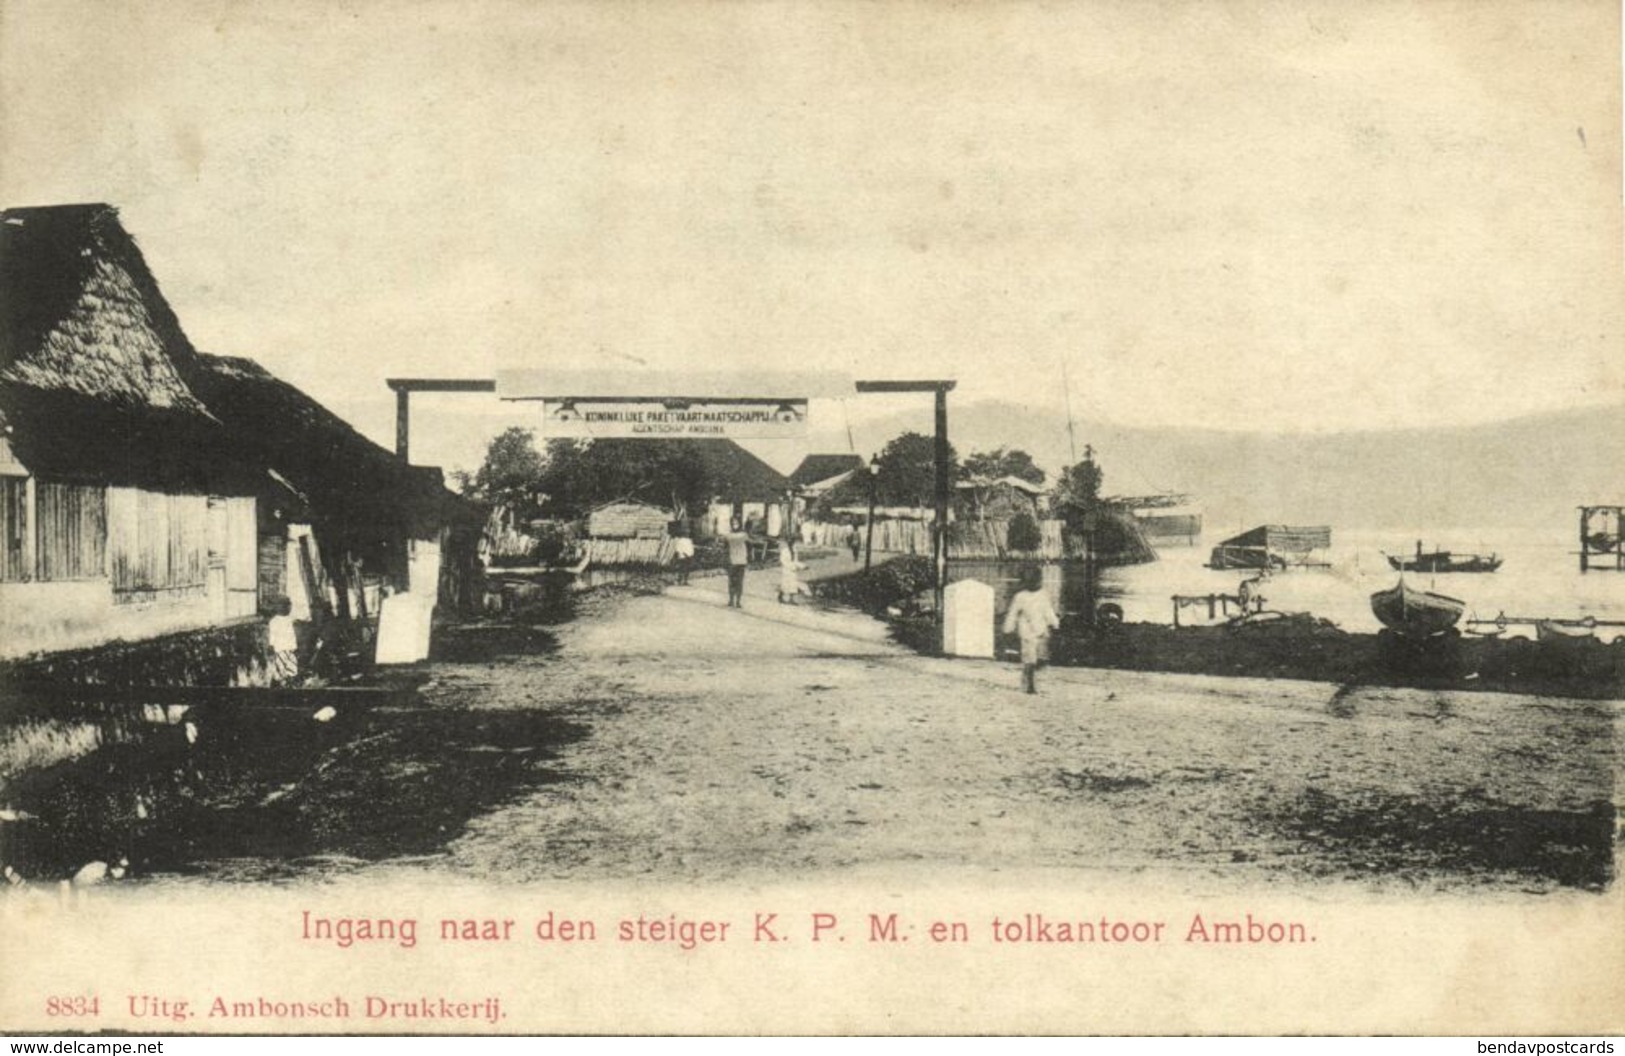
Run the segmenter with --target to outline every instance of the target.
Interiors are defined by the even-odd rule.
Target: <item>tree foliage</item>
[[[1085,508],[1092,508],[1099,503],[1104,472],[1095,460],[1092,448],[1086,448],[1085,459],[1064,470],[1058,483],[1057,497],[1065,502]]]
[[[933,438],[914,432],[907,432],[891,440],[877,457],[879,470],[875,480],[879,501],[885,505],[922,507],[933,505],[935,492],[935,443]],[[956,456],[950,444],[948,454],[950,486],[959,474]]]
[[[1054,502],[1070,533],[1098,529],[1096,514],[1101,508],[1100,494],[1103,481],[1103,471],[1095,459],[1092,447],[1086,447],[1083,460],[1063,470],[1054,493]]]
[[[639,502],[669,510],[674,517],[691,515],[705,508],[717,487],[704,460],[692,446],[681,441],[653,442],[636,439],[605,439],[588,441],[556,440],[549,442],[545,468],[539,479],[546,515],[564,518],[580,517],[603,505],[619,501]]]
[[[1045,471],[1035,464],[1030,454],[1023,450],[1001,446],[991,451],[975,452],[966,457],[962,468],[966,475],[993,480],[1009,476],[1040,486],[1045,483],[1046,477]]]
[[[1007,546],[1009,550],[1029,552],[1041,549],[1043,544],[1041,528],[1031,514],[1025,511],[1020,511],[1010,520],[1007,531]]]
[[[483,463],[470,480],[466,492],[477,499],[511,510],[519,519],[528,520],[538,516],[540,507],[538,493],[544,465],[543,457],[536,447],[532,430],[512,426],[490,442]]]
[[[576,519],[603,505],[619,501],[635,501],[667,509],[675,516],[694,514],[709,502],[715,485],[706,464],[693,447],[680,441],[656,443],[636,439],[578,440],[554,439],[538,452],[532,431],[514,426],[491,441],[484,462],[470,480],[469,494],[510,510],[520,522],[541,518]]]

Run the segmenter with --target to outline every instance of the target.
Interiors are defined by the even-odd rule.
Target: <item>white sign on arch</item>
[[[814,397],[845,397],[855,390],[850,377],[827,373],[798,374],[753,372],[715,373],[568,370],[508,372],[497,376],[496,389],[500,399],[539,401],[542,405],[542,435],[561,438],[651,438],[800,439],[807,435],[808,400]]]
[[[653,438],[803,439],[807,432],[807,405],[805,400],[745,402],[628,401],[549,399],[543,401],[542,435],[551,438]]]

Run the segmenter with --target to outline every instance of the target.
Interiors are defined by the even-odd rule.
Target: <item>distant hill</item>
[[[1494,424],[1430,429],[1306,434],[1283,434],[1178,428],[1135,428],[1081,420],[1076,425],[1079,448],[1092,443],[1103,466],[1107,493],[1142,494],[1158,490],[1190,492],[1205,506],[1208,534],[1265,523],[1324,523],[1345,528],[1400,529],[1424,533],[1485,527],[1552,527],[1569,524],[1579,503],[1625,503],[1625,404],[1534,415]],[[1066,419],[1056,412],[991,401],[950,405],[950,437],[960,454],[1003,445],[1024,449],[1051,472],[1069,461]],[[928,420],[901,416],[853,426],[858,451],[873,452],[902,430],[929,430]],[[846,436],[815,437],[813,450],[847,450]]]

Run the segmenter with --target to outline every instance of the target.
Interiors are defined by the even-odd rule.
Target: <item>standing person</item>
[[[273,603],[274,616],[269,620],[267,630],[269,653],[269,671],[273,685],[291,685],[299,675],[298,640],[294,621],[291,615],[291,600],[284,596],[278,596]]]
[[[674,539],[674,563],[677,575],[677,584],[682,585],[688,585],[690,572],[694,561],[695,549],[693,541],[686,529],[681,529]]]
[[[778,593],[779,603],[797,604],[800,595],[812,596],[812,592],[800,579],[797,573],[809,567],[796,560],[794,550],[787,539],[781,544],[779,553],[781,577]]]
[[[846,540],[854,562],[859,561],[862,544],[862,537],[856,525],[850,528]]]
[[[728,557],[729,607],[742,608],[742,603],[746,569],[749,558],[749,535],[743,530],[741,518],[735,515],[730,522],[730,531],[725,535]]]
[[[1043,654],[1044,641],[1050,631],[1059,628],[1060,621],[1043,589],[1042,569],[1033,564],[1024,571],[1022,589],[1013,596],[1003,624],[1004,634],[1017,633],[1020,639],[1023,690],[1031,695],[1036,693],[1036,671]]]

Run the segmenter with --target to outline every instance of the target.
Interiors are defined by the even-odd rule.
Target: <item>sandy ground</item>
[[[587,592],[564,623],[487,622],[444,629],[433,662],[388,677],[422,684],[415,702],[343,710],[328,723],[295,709],[236,709],[199,716],[196,745],[177,726],[11,781],[7,803],[33,816],[6,845],[6,859],[29,879],[59,880],[87,860],[129,857],[134,877],[156,884],[371,876],[496,882],[816,882],[882,875],[998,883],[1039,876],[1218,884],[1482,891],[1601,890],[1616,876],[1621,702],[1062,667],[1044,669],[1037,697],[1020,693],[1014,664],[923,657],[890,642],[885,625],[851,610],[776,602],[777,570],[752,571],[744,610],[727,609],[719,574],[656,593],[630,585]],[[823,561],[808,577],[852,569],[845,555]]]
[[[850,611],[776,603],[777,571],[752,572],[744,611],[726,608],[722,577],[702,577],[657,596],[621,597],[556,630],[557,651],[433,665],[423,698],[431,706],[518,721],[524,714],[582,732],[534,761],[549,773],[477,813],[432,861],[478,879],[647,878],[663,881],[806,877],[869,869],[1192,871],[1254,883],[1332,879],[1398,887],[1601,888],[1613,877],[1620,704],[1492,694],[1336,687],[1326,684],[1057,668],[1042,671],[1040,696],[1020,694],[1013,664],[918,657],[889,642],[883,625]],[[852,567],[843,556],[812,574]],[[398,860],[372,869],[421,868]]]

